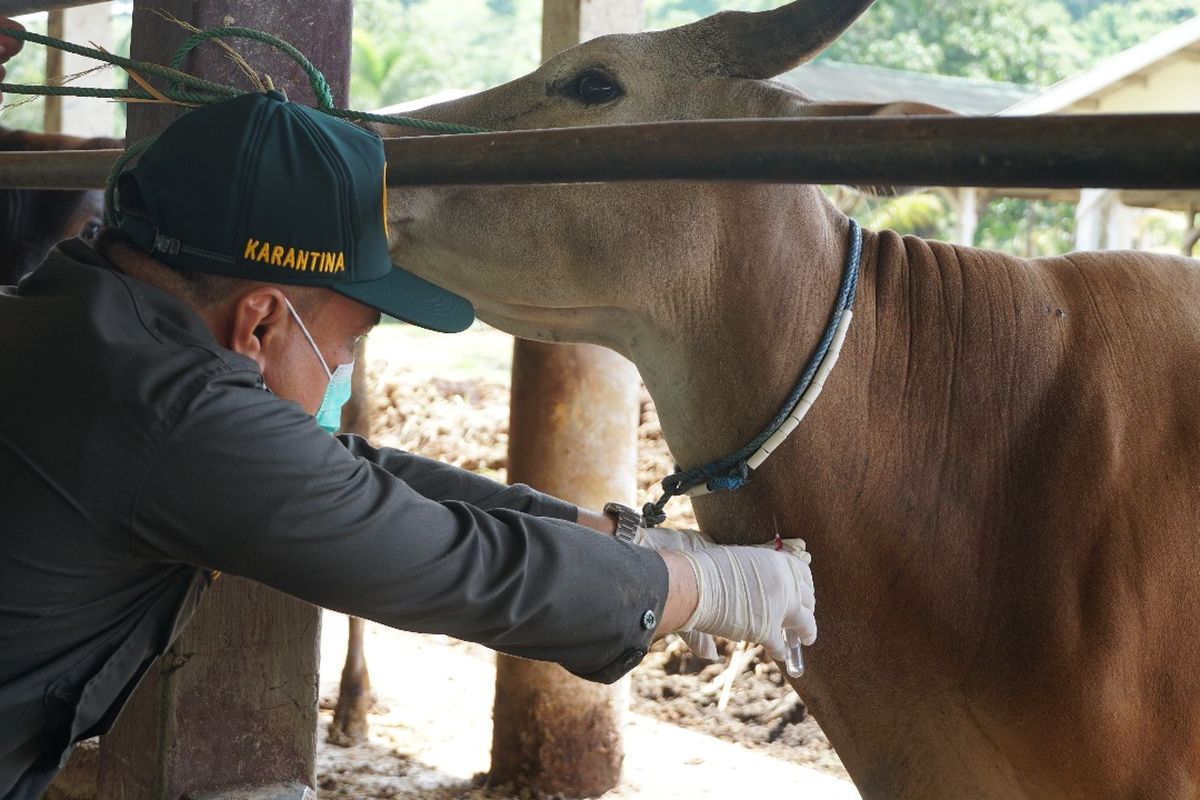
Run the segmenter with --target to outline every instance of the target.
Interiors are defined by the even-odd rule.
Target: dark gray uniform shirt
[[[220,347],[200,318],[169,295],[114,270],[83,244],[70,243],[16,288],[0,288],[0,649],[0,798],[38,798],[77,741],[106,731],[139,679],[185,623],[216,570],[257,580],[310,602],[408,630],[445,633],[515,655],[558,662],[582,677],[610,683],[629,670],[644,655],[667,592],[666,568],[659,555],[571,524],[577,508],[522,486],[507,487],[441,463],[390,449],[375,449],[358,437],[330,437],[297,405],[267,392],[255,362]]]

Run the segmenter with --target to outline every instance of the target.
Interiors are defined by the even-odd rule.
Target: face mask
[[[315,416],[318,426],[332,435],[340,428],[342,407],[348,400],[351,394],[354,361],[339,365],[331,372],[328,365],[300,317],[286,297],[285,303],[315,353],[328,377],[329,381],[321,404]]]

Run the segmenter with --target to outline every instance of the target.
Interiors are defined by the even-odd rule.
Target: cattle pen
[[[1071,187],[1172,190],[1200,197],[1200,114],[1108,114],[1004,118],[933,116],[881,119],[856,117],[709,120],[386,138],[390,186],[557,184],[620,181],[712,181],[916,186],[920,185],[1047,189]],[[312,798],[318,627],[316,611],[260,587],[222,586],[223,597],[193,623],[196,651],[223,654],[168,664],[131,710],[135,721],[118,729],[102,758],[98,798]],[[348,83],[349,22],[353,0],[318,5],[291,1],[255,5],[237,0],[174,0],[173,13],[204,26],[231,14],[248,27],[308,28],[309,41],[292,40],[324,69],[344,102]],[[629,365],[585,348],[563,358],[531,345],[514,380],[514,418],[541,419],[546,413],[532,406],[548,385],[568,384],[567,401],[589,411],[629,409]],[[0,189],[102,189],[121,150],[88,151],[0,153]],[[149,3],[136,0],[133,48],[141,57],[162,59],[174,40],[148,12]],[[579,430],[560,432],[579,461],[590,462],[604,447]],[[524,453],[526,481],[537,484],[539,467],[550,473],[564,469],[549,452]],[[268,719],[225,711],[244,698],[249,707],[286,685]],[[86,3],[0,0],[0,16]],[[147,134],[166,123],[160,109],[134,109],[130,128]],[[578,502],[599,505],[593,498],[625,493],[629,476],[615,469],[617,485],[604,484]],[[545,0],[546,9],[574,9],[576,38],[596,31],[578,23],[584,0]],[[246,632],[244,663],[225,663],[233,630]],[[597,793],[593,783],[582,789],[542,778],[541,788],[577,796]],[[299,98],[307,91],[303,78],[294,75],[288,88]],[[160,724],[168,709],[182,711],[169,725]],[[218,69],[205,61],[196,74]],[[250,741],[256,757],[241,757]]]

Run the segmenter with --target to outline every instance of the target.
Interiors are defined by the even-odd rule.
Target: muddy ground
[[[776,666],[735,643],[720,642],[724,661],[710,664],[694,658],[678,638],[661,640],[632,675],[631,706],[635,718],[645,717],[702,733],[781,761],[814,769],[832,778],[848,778],[823,733],[791,689],[785,685]],[[369,374],[374,390],[372,438],[379,444],[395,446],[449,462],[500,480],[505,480],[509,395],[506,383],[494,378],[438,378],[389,365],[384,359],[370,359]],[[421,750],[419,725],[407,724],[385,705],[373,719],[372,743],[346,752],[323,743],[320,781],[323,797],[359,797],[504,798],[516,796],[510,787],[486,787],[482,772],[471,781],[443,782],[421,777],[421,762],[411,754]],[[648,394],[643,393],[639,429],[639,502],[653,495],[659,481],[673,466]],[[687,499],[673,501],[670,523],[681,528],[695,525]],[[473,645],[450,643],[447,653],[485,660],[491,655]],[[417,795],[407,795],[401,786],[424,781],[429,784]],[[374,675],[383,667],[368,642],[368,660]],[[614,798],[644,796],[625,788],[609,794]],[[737,656],[739,668],[729,670],[730,658]]]

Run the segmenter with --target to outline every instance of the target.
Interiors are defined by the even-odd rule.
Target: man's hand
[[[18,52],[19,52],[23,45],[23,41],[6,36],[0,35],[0,81],[4,81],[6,70],[2,65]],[[11,19],[0,17],[0,29],[15,29],[24,30],[23,26]],[[0,93],[0,102],[4,98]]]
[[[743,640],[761,643],[772,658],[784,662],[787,648],[785,633],[807,645],[815,642],[817,631],[814,613],[815,598],[808,554],[799,540],[783,540],[783,549],[776,552],[772,546],[730,547],[713,546],[701,549],[675,551],[676,555],[689,563],[695,578],[698,601],[694,613],[679,629],[697,631],[737,641]]]

